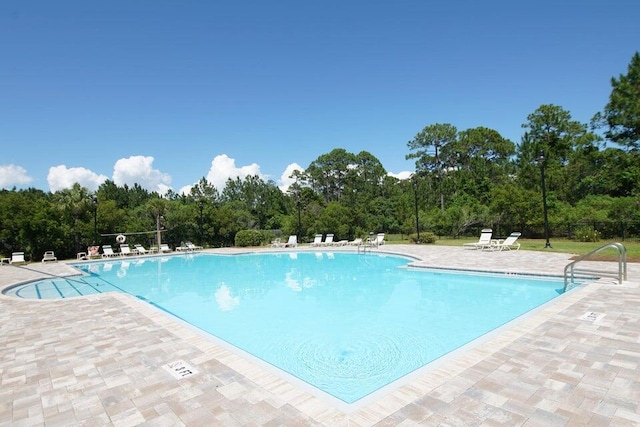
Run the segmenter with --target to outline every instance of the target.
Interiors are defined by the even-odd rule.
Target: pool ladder
[[[574,284],[577,273],[582,274],[586,273],[601,277],[611,277],[616,279],[620,285],[625,280],[627,280],[627,255],[626,248],[620,243],[615,242],[604,245],[586,254],[581,256],[569,264],[564,269],[564,291],[567,291],[570,284]],[[618,255],[618,265],[617,272],[613,272],[609,270],[584,268],[576,265],[581,261],[586,260],[593,255],[598,253],[607,248],[611,248],[615,249]]]

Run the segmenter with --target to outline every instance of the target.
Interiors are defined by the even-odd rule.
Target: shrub
[[[574,240],[582,242],[598,242],[600,238],[600,233],[596,230],[591,227],[587,226],[581,226],[575,230],[574,235]]]
[[[257,230],[241,230],[236,233],[235,238],[235,246],[241,247],[256,246],[260,246],[264,240],[264,234]]]
[[[434,243],[437,239],[436,235],[432,232],[424,232],[420,234],[420,244],[430,244]],[[409,235],[409,240],[414,243],[417,243],[417,234],[413,234]]]

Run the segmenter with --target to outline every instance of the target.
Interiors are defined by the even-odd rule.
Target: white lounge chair
[[[327,234],[325,240],[322,245],[325,246],[332,246],[335,244],[334,239],[334,234]]]
[[[203,247],[194,245],[192,242],[188,241],[182,243],[181,246],[177,247],[176,248],[177,251],[190,252],[203,249]]]
[[[348,244],[354,246],[359,246],[363,244],[363,239],[361,238],[356,238],[352,241],[349,241]]]
[[[478,242],[464,243],[463,246],[472,248],[477,249],[489,248],[491,245],[492,233],[492,229],[487,228],[482,230],[481,229],[481,234],[479,238]]]
[[[114,257],[120,255],[116,253],[115,253],[112,248],[111,245],[103,245],[102,247],[103,251],[102,258]]]
[[[166,243],[164,244],[160,244],[159,251],[161,253],[163,253],[172,252],[171,248]]]
[[[57,258],[54,253],[54,251],[46,251],[43,256],[42,261],[43,263],[48,261],[52,261],[57,262]]]
[[[133,255],[134,253],[133,251],[132,253],[130,246],[127,244],[121,244],[120,247],[120,251],[121,255]]]
[[[287,243],[284,244],[284,247],[297,247],[298,243],[297,242],[297,235],[290,235],[288,240]]]
[[[321,246],[322,244],[323,234],[315,234],[314,241],[310,243],[310,246]]]
[[[515,247],[515,250],[519,250],[521,244],[515,241],[521,236],[521,232],[513,232],[503,241],[498,240],[493,243],[490,248],[493,250],[500,250],[498,251],[507,250],[511,250]]]
[[[143,246],[140,244],[134,244],[134,252],[140,255],[144,255],[148,253],[147,249]]]
[[[13,252],[11,257],[10,264],[22,264],[26,263],[24,252]]]
[[[190,250],[194,251],[198,250],[202,250],[203,248],[202,246],[194,245],[192,242],[188,241],[187,240],[186,245]]]
[[[275,247],[277,248],[282,246],[282,244],[279,238],[277,238],[272,241],[271,242],[271,247]]]
[[[375,238],[369,238],[366,243],[370,246],[375,246],[377,247],[385,244],[385,239],[384,241],[385,233],[378,233]]]

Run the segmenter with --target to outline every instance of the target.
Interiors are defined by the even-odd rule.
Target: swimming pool
[[[407,269],[408,258],[368,254],[292,252],[288,253],[223,256],[206,254],[116,260],[78,265],[85,275],[66,279],[55,279],[12,288],[10,292],[17,296],[50,298],[117,290],[135,295],[347,403],[353,403],[386,385],[557,296],[562,288],[562,281],[550,279],[480,275]]]

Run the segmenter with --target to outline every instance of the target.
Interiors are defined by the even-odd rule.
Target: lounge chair
[[[321,246],[322,244],[323,234],[315,234],[314,241],[310,243],[310,246]]]
[[[363,239],[361,238],[356,238],[352,241],[349,241],[348,244],[354,246],[359,246],[363,244]]]
[[[121,255],[133,255],[134,253],[133,251],[132,253],[130,246],[127,244],[121,244],[120,247],[120,251]]]
[[[279,238],[277,238],[272,241],[271,242],[271,247],[281,247],[282,245],[282,244]]]
[[[332,246],[335,244],[334,239],[334,234],[327,234],[325,240],[322,245],[325,246]]]
[[[115,253],[112,248],[111,245],[103,245],[102,247],[103,251],[102,258],[114,257],[120,255],[116,253]]]
[[[57,258],[54,253],[54,251],[46,251],[43,256],[42,261],[43,263],[48,261],[52,261],[57,262]]]
[[[284,244],[284,247],[297,247],[298,243],[297,242],[297,235],[290,235],[288,240],[287,243]]]
[[[171,248],[165,243],[166,244],[161,244],[159,248],[159,252],[162,253],[172,252]]]
[[[203,248],[202,246],[194,245],[192,242],[188,241],[187,240],[186,245],[191,251],[202,250]]]
[[[147,254],[148,252],[146,248],[140,244],[134,244],[134,251],[136,254],[143,255]]]
[[[467,247],[471,247],[475,249],[479,249],[488,248],[491,246],[492,229],[488,228],[482,230],[478,242],[464,243],[463,246]]]
[[[22,264],[26,263],[24,252],[13,252],[11,258],[12,259],[8,262],[11,264]]]
[[[178,251],[190,252],[203,249],[203,247],[201,246],[197,246],[192,243],[189,241],[181,243],[183,244],[175,249]]]
[[[503,241],[498,240],[498,241],[493,242],[489,249],[502,251],[503,250],[510,250],[514,248],[519,251],[520,245],[521,244],[515,241],[521,236],[521,232],[513,232]]]
[[[367,245],[370,246],[375,246],[377,247],[385,244],[384,237],[385,237],[385,233],[378,233],[375,238],[371,237],[367,239]]]

